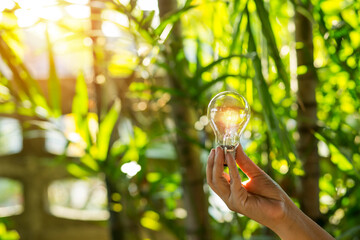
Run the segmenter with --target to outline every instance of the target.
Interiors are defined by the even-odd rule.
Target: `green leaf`
[[[330,143],[329,148],[331,155],[331,161],[338,166],[339,169],[343,171],[349,171],[353,169],[353,167],[352,162],[348,162],[350,161],[341,153],[337,147],[331,144]]]
[[[97,159],[103,161],[106,159],[109,151],[109,145],[112,132],[115,125],[117,121],[120,111],[121,106],[120,101],[121,100],[117,99],[110,110],[105,116],[103,120],[100,124],[99,129],[97,140],[97,146],[98,150],[97,155]]]
[[[154,33],[159,37],[166,27],[167,26],[173,24],[179,20],[182,15],[183,14],[193,8],[197,7],[197,5],[188,5],[176,11],[177,12],[168,13],[161,22],[159,26],[155,29]]]
[[[245,79],[250,77],[248,76],[244,76],[236,74],[225,74],[221,76],[220,76],[212,81],[205,84],[199,89],[197,94],[200,95],[217,83],[220,82],[224,81],[226,78],[231,77],[239,78],[243,78]]]
[[[358,171],[353,162],[352,156],[343,151],[343,148],[339,147],[339,144],[336,143],[332,137],[325,133],[325,129],[321,129],[315,133],[314,136],[318,139],[322,141],[327,144],[331,153],[331,159],[341,170],[345,171],[354,169],[357,173]],[[337,134],[336,132],[332,132],[329,134]],[[326,129],[327,132],[330,129]]]
[[[359,236],[360,230],[360,226],[356,226],[354,227],[353,227],[344,232],[339,236],[336,238],[339,240],[348,239],[352,239],[357,237],[355,236]]]
[[[87,115],[88,111],[88,98],[87,85],[83,74],[82,72],[78,75],[77,79],[76,84],[75,96],[73,100],[72,107],[72,113],[74,113],[76,117],[80,119],[84,118]]]
[[[143,130],[138,127],[135,126],[134,129],[134,144],[137,149],[139,149],[143,148],[147,145],[148,141],[147,135]]]
[[[52,45],[48,31],[46,29],[46,39],[48,48],[49,68],[49,78],[48,83],[50,104],[52,108],[52,112],[55,118],[61,116],[61,88],[59,79],[56,70],[54,55],[52,47]]]
[[[232,55],[228,55],[230,56],[220,58],[215,61],[214,61],[206,66],[198,70],[195,75],[192,79],[192,81],[195,81],[200,78],[203,73],[208,71],[212,68],[221,63],[224,61],[229,60],[233,58],[245,58],[252,59],[255,55],[255,53],[250,52],[250,53],[243,55],[245,54]]]
[[[190,6],[193,0],[186,0],[185,6]]]
[[[6,228],[5,224],[4,223],[0,223],[0,236],[5,235],[7,231]]]
[[[275,113],[273,101],[269,92],[269,90],[263,75],[262,70],[261,62],[259,57],[256,53],[255,57],[252,59],[253,65],[255,71],[254,84],[256,86],[262,107],[264,117],[269,130],[273,136],[277,136],[278,140],[279,141],[275,141],[278,149],[287,160],[290,165],[289,153],[295,153],[297,156],[294,144],[289,137],[289,135],[280,119],[278,119]],[[256,45],[253,36],[250,24],[250,21],[248,21],[249,43],[249,51],[256,52]]]
[[[240,14],[236,14],[237,16],[237,21],[235,25],[235,30],[232,35],[232,44],[231,44],[229,52],[232,53],[234,52],[235,48],[237,45],[238,41],[237,41],[240,36],[241,31],[240,30],[242,21],[244,18],[244,13],[243,8],[240,12]],[[237,0],[235,3],[235,5],[239,4]],[[237,51],[240,53],[242,52],[241,49],[239,50],[241,51]],[[242,44],[240,44],[240,48],[242,47]],[[247,5],[246,3],[244,7],[248,6]],[[234,7],[237,8],[237,6]],[[240,40],[241,42],[241,39]]]
[[[85,154],[80,160],[84,165],[88,167],[92,170],[96,172],[99,170],[99,166],[95,159],[91,156],[89,154]]]
[[[79,165],[74,163],[69,163],[67,167],[67,171],[74,176],[78,178],[82,178],[87,177],[91,175],[91,172],[87,171],[89,170]]]
[[[110,153],[113,158],[116,158],[120,156],[125,154],[125,153],[129,148],[129,146],[124,144],[124,143],[119,140],[117,140],[117,142],[116,140],[112,146],[111,145],[111,149]]]
[[[140,221],[140,224],[144,227],[151,230],[155,231],[159,231],[162,227],[161,223],[159,223],[159,214],[153,211],[146,211]]]
[[[201,42],[199,38],[196,39],[197,44],[196,61],[196,73],[195,75],[199,76],[198,71],[202,68],[201,59],[202,54],[203,56],[202,46]],[[194,85],[192,87],[196,89],[197,88],[200,86],[201,82],[201,78],[193,78],[194,81],[190,81],[190,84]]]
[[[17,91],[13,91],[12,94],[22,101],[30,100],[32,109],[36,115],[43,117],[47,117],[49,113],[49,108],[45,97],[39,86],[38,82],[33,79],[31,75],[22,61],[11,48],[10,48],[5,40],[5,38],[3,35],[0,39],[0,55],[11,71],[13,75],[14,84],[14,88]]]
[[[140,24],[141,28],[146,29],[148,28],[153,20],[155,13],[155,11],[151,11],[148,15],[144,15],[144,17],[141,21]],[[144,12],[143,14],[145,14]]]
[[[86,147],[89,148],[91,144],[91,139],[88,124],[88,98],[87,85],[83,74],[84,73],[80,72],[77,78],[76,85],[75,94],[72,105],[72,112],[74,115],[75,120],[76,128],[82,138],[85,142],[86,143]]]
[[[15,240],[20,239],[20,237],[18,233],[16,232],[18,231],[12,230],[8,230],[6,227],[5,223],[1,222],[0,223],[0,239],[3,240]]]
[[[160,180],[162,176],[161,173],[157,172],[150,172],[146,175],[146,179],[151,183],[152,183],[156,182]]]
[[[274,32],[273,33],[272,27],[270,23],[269,15],[266,9],[265,9],[263,0],[255,0],[256,8],[258,15],[262,25],[261,29],[267,41],[267,44],[270,54],[274,60],[279,76],[282,80],[285,86],[286,91],[289,95],[290,91],[290,82],[286,70],[282,61],[276,44]]]
[[[125,153],[122,158],[122,162],[129,162],[133,161],[137,162],[138,161],[140,157],[139,152],[139,150],[133,147],[132,147],[128,149]]]

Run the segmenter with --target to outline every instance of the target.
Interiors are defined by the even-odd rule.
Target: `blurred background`
[[[360,239],[359,175],[360,163],[360,62],[360,2],[355,0],[152,0],[0,0],[0,239],[85,239],[89,240],[186,239],[194,240],[241,239],[278,239],[270,230],[240,214],[232,213],[207,186],[204,172],[209,151],[214,145],[214,134],[209,126],[206,111],[210,99],[220,91],[232,90],[244,95],[251,107],[251,119],[240,141],[252,160],[277,181],[302,210],[338,239]]]

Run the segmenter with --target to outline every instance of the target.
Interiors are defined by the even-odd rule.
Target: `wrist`
[[[291,202],[288,202],[285,207],[285,211],[284,218],[277,222],[276,226],[272,229],[280,238],[284,240],[289,239],[293,239],[295,235],[296,236],[299,236],[299,231],[301,231],[300,233],[308,231],[305,222],[304,214],[303,213],[296,205]]]
[[[279,221],[276,226],[272,230],[283,240],[294,239],[294,235],[297,239],[309,240],[316,239],[314,240],[325,239],[335,239],[324,230],[316,223],[306,215],[289,199],[288,203],[286,205],[286,209],[285,214],[283,220]]]

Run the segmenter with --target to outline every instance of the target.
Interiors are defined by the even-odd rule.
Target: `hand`
[[[217,195],[219,195],[231,210],[238,212],[262,224],[270,227],[274,222],[274,220],[282,220],[285,216],[287,196],[281,188],[264,172],[254,163],[248,157],[243,151],[240,145],[236,150],[236,161],[242,170],[249,178],[247,182],[242,183],[234,158],[230,153],[226,153],[226,160],[229,170],[230,176],[224,172],[223,161],[224,163],[224,153],[221,147],[212,150],[209,156],[207,171],[207,182]]]
[[[244,152],[240,144],[236,150],[236,163],[233,156],[229,153],[225,155],[221,147],[212,150],[209,156],[207,168],[207,181],[209,185],[213,190],[226,204],[232,210],[242,214],[268,227],[278,234],[282,239],[334,239],[303,213],[296,206],[279,185],[275,182],[253,162],[249,158]],[[249,180],[242,183],[236,164],[237,163],[243,172],[248,176]],[[224,156],[229,168],[229,175],[224,172]]]

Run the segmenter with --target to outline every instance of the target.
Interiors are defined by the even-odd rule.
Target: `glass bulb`
[[[235,150],[237,146],[240,142],[240,138],[242,133],[246,126],[250,118],[250,108],[245,98],[241,95],[235,92],[230,91],[226,91],[218,94],[211,100],[208,106],[208,111],[207,115],[215,135],[217,144],[224,148],[225,152],[230,152],[235,154]]]

